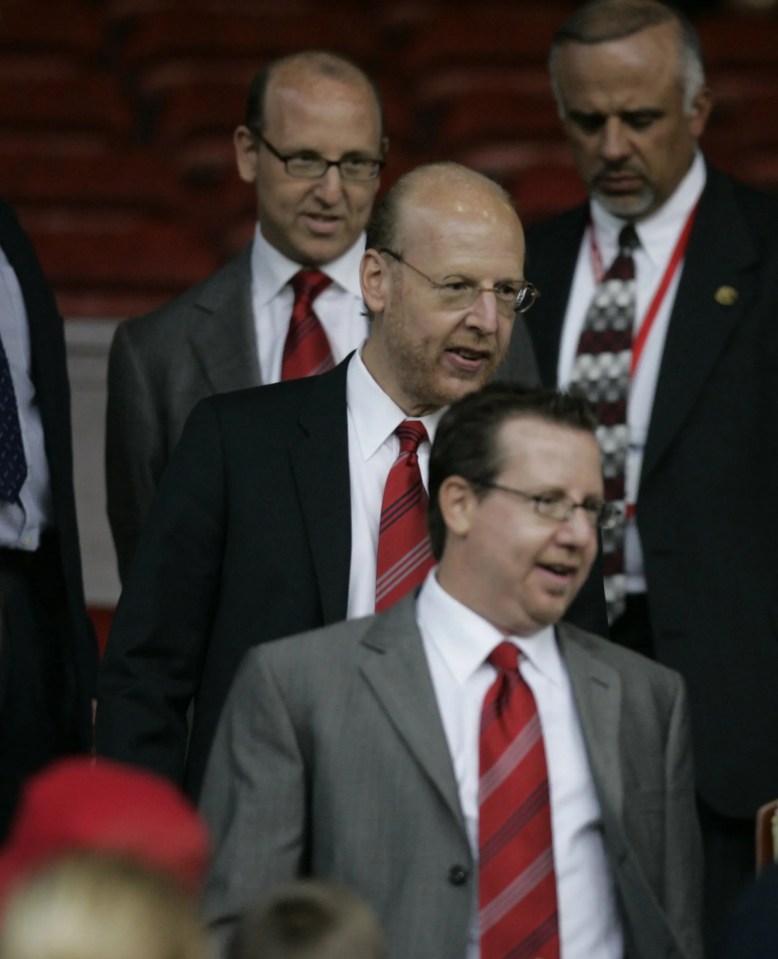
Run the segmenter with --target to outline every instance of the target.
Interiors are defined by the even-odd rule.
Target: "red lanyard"
[[[697,210],[696,204],[686,221],[644,318],[633,341],[631,361],[630,376],[634,378],[643,350],[669,286],[685,254],[691,230]],[[592,266],[596,282],[601,282],[603,271],[602,259],[592,224],[589,229]]]

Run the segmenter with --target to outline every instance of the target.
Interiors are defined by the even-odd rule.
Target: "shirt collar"
[[[659,268],[664,267],[668,258],[668,247],[672,247],[692,210],[698,202],[706,181],[706,168],[701,152],[696,151],[692,164],[674,192],[660,208],[649,216],[635,223],[641,250]],[[618,235],[625,222],[610,213],[596,200],[591,201],[591,215],[604,264],[610,262],[616,252]]]
[[[369,372],[362,359],[360,350],[352,356],[347,373],[347,406],[356,434],[362,456],[365,463],[386,441],[401,422],[409,417],[384,391]],[[412,417],[424,423],[431,445],[439,421],[445,411],[445,407],[422,417]]]
[[[560,687],[564,681],[564,669],[553,626],[548,626],[529,637],[506,636],[496,627],[445,591],[436,578],[437,567],[427,575],[418,599],[417,611],[419,622],[423,623],[425,634],[435,646],[457,682],[462,685],[481,667],[493,649],[502,641],[511,642],[519,648],[523,657],[530,661],[535,668]]]
[[[265,240],[258,223],[254,235],[251,256],[251,268],[257,308],[261,309],[272,301],[297,272],[303,268],[280,252]],[[362,232],[353,246],[336,259],[319,267],[336,285],[358,297],[362,297],[359,282],[359,267],[365,247],[365,236]]]

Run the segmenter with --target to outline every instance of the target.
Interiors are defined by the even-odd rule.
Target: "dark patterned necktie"
[[[0,339],[0,499],[9,502],[17,502],[19,494],[27,475],[27,466],[22,439],[17,403],[7,355]]]
[[[639,244],[634,227],[629,223],[619,232],[619,253],[598,285],[585,318],[570,383],[587,397],[594,406],[599,420],[597,435],[602,455],[606,499],[622,505],[619,523],[611,529],[603,530],[603,568],[609,621],[613,622],[624,610],[626,591],[626,578],[624,570],[624,540],[626,520],[625,485],[625,469],[629,440],[627,416],[633,332],[636,307],[633,251]]]
[[[518,649],[512,643],[501,642],[488,658],[499,674],[487,692],[482,707],[479,747],[479,918],[481,959],[560,959],[556,879],[553,855],[549,786],[543,736],[534,696],[518,670]]]
[[[304,270],[297,273],[291,281],[294,292],[294,303],[288,332],[284,347],[281,375],[282,380],[294,379],[325,372],[334,366],[330,345],[323,327],[313,308],[314,301],[331,282],[330,278],[315,270]]]
[[[428,437],[424,424],[416,420],[405,420],[394,430],[400,441],[400,453],[388,473],[383,496],[379,529],[376,570],[376,611],[380,612],[390,607],[411,590],[420,585],[434,562],[431,550],[427,525],[427,495],[423,485],[418,460],[418,446]]]

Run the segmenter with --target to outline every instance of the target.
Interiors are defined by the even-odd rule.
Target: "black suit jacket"
[[[351,521],[346,399],[346,361],[329,374],[207,398],[197,406],[170,461],[153,504],[119,604],[101,670],[96,745],[100,754],[149,767],[184,785],[190,795],[197,796],[219,714],[240,660],[252,645],[346,619],[351,553]],[[196,703],[187,757],[187,708],[193,697]]]
[[[636,516],[642,543],[656,658],[684,674],[689,690],[698,787],[701,794],[719,813],[750,817],[758,806],[778,794],[778,696],[774,682],[778,674],[778,512],[774,506],[778,482],[778,201],[710,169],[689,244],[669,325],[647,437]],[[527,272],[543,291],[543,297],[527,319],[543,382],[555,385],[559,344],[568,295],[588,211],[584,205],[527,231]]]
[[[58,719],[57,744],[49,743],[54,752],[73,749],[88,750],[91,745],[91,700],[95,692],[97,649],[85,609],[73,483],[70,407],[63,322],[30,241],[22,230],[12,209],[0,200],[0,244],[19,281],[28,317],[32,362],[32,375],[45,438],[45,446],[50,472],[55,534],[46,536],[35,564],[37,587],[35,595],[58,649],[34,651],[35,662],[57,671],[45,680],[50,698],[48,707]],[[23,681],[18,674],[18,652],[30,663],[30,650],[13,649],[14,644],[32,645],[32,638],[9,634],[3,635],[3,654],[0,658],[0,709]],[[25,753],[24,738],[37,738],[36,723],[44,724],[46,718],[31,708],[24,721],[15,711],[13,729],[4,723],[0,736],[17,736],[18,753]],[[30,743],[29,753],[39,750]]]

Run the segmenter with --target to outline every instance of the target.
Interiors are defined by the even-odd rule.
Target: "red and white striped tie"
[[[500,672],[487,692],[482,708],[479,753],[479,922],[482,959],[559,959],[560,951],[558,926],[556,880],[553,856],[548,775],[541,727],[534,696],[518,670],[518,648],[509,642],[501,642],[489,656],[489,662]]]
[[[330,278],[317,270],[304,270],[298,272],[291,281],[295,296],[289,328],[284,346],[281,375],[282,381],[300,378],[325,372],[334,366],[330,345],[323,327],[313,308],[313,302],[331,282]]]
[[[427,525],[427,512],[428,498],[422,482],[417,453],[419,444],[428,438],[424,424],[416,420],[404,420],[395,431],[400,440],[400,452],[387,477],[382,503],[378,542],[376,576],[376,611],[380,612],[390,607],[407,593],[421,584],[430,568],[434,565]]]

